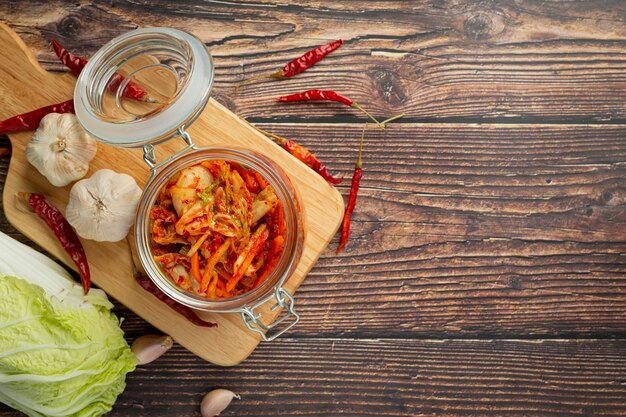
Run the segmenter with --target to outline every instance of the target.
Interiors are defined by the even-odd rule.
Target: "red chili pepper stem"
[[[391,122],[401,118],[405,116],[404,112],[403,114],[402,112],[401,114],[394,116],[385,120],[380,123],[384,125],[385,125]]]
[[[267,74],[263,74],[257,76],[251,77],[241,81],[236,84],[235,88],[238,89],[242,86],[249,84],[262,79],[275,78],[277,78]]]
[[[17,193],[16,194],[16,204],[18,209],[22,212],[30,213],[34,213],[35,211],[30,205],[29,203],[30,199],[30,193],[23,192],[19,192]]]
[[[362,148],[365,131],[367,125],[364,125],[360,142],[358,155],[352,179],[349,197],[342,223],[342,228],[340,242],[337,251],[337,255],[343,250],[349,237],[351,216],[354,210],[357,199],[357,196],[362,176]]]
[[[361,111],[365,114],[379,126],[384,130],[384,126],[374,117],[361,106],[348,97],[331,90],[312,89],[306,91],[285,96],[278,97],[278,102],[297,102],[320,101],[325,101],[338,102]]]
[[[247,85],[256,81],[266,79],[274,79],[279,80],[284,78],[288,78],[284,75],[284,73],[282,69],[280,70],[270,74],[264,74],[248,78],[237,83],[236,87],[234,88],[238,89],[242,86]]]
[[[269,77],[276,79],[281,79],[286,78],[285,73],[283,70],[284,69],[281,69],[269,75]]]
[[[380,127],[385,130],[385,124],[384,124],[380,122],[373,116],[357,103],[355,102],[354,101],[351,105],[351,107],[355,108],[361,111],[366,115]]]
[[[72,227],[59,210],[46,199],[43,195],[35,193],[18,193],[18,197],[28,203],[29,208],[39,216],[53,232],[55,236],[65,251],[70,257],[76,266],[79,272],[84,293],[88,293],[91,285],[90,272],[86,254],[78,236]]]
[[[237,83],[237,84],[235,88],[237,89],[241,87],[242,86],[252,83],[259,80],[266,79],[272,79],[281,80],[279,79],[288,78],[284,75],[284,73],[282,69],[280,70],[270,74],[264,74],[248,78]]]
[[[280,145],[284,146],[288,141],[288,139],[281,137],[271,133],[259,128],[256,126],[252,125],[256,130],[265,135],[271,138],[276,140]]]
[[[367,126],[365,123],[362,130],[362,135],[360,139],[359,148],[356,164],[355,162],[355,168],[361,169],[362,167],[362,151],[364,138],[365,132]]]

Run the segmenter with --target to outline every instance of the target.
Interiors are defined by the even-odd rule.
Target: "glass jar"
[[[168,28],[149,28],[136,30],[115,38],[96,53],[82,71],[75,87],[74,99],[77,118],[86,130],[100,141],[112,145],[126,147],[144,147],[144,160],[150,169],[151,174],[138,205],[135,222],[136,244],[140,260],[149,277],[163,292],[176,301],[195,309],[212,312],[240,312],[247,327],[261,335],[264,340],[273,340],[298,322],[300,316],[294,311],[294,299],[282,286],[294,272],[300,259],[304,238],[301,214],[296,191],[285,172],[270,159],[252,150],[235,148],[198,148],[185,130],[200,114],[208,102],[212,86],[214,69],[211,57],[201,41],[186,32]],[[153,259],[151,244],[152,240],[149,215],[161,187],[176,173],[186,167],[206,160],[228,160],[242,164],[259,172],[273,187],[284,208],[286,223],[285,248],[275,269],[259,287],[241,295],[225,299],[208,299],[180,289],[164,274]],[[157,163],[153,145],[179,136],[187,143],[184,148],[163,161]],[[257,309],[272,300],[274,304],[271,310],[282,307],[283,315],[271,324],[265,324]]]

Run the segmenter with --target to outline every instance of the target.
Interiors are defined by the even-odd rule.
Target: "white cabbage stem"
[[[131,349],[139,361],[139,365],[145,365],[157,359],[170,349],[173,345],[173,340],[170,336],[164,335],[145,335],[136,339],[131,345]]]

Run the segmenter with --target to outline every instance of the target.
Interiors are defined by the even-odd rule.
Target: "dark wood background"
[[[209,46],[217,66],[214,97],[240,115],[270,131],[296,139],[314,151],[335,172],[351,173],[363,118],[350,109],[334,105],[278,105],[273,97],[314,87],[342,91],[383,118],[405,111],[406,117],[385,132],[371,130],[365,140],[363,185],[347,251],[337,257],[335,238],[296,295],[303,322],[279,341],[263,345],[243,364],[230,370],[209,365],[177,345],[159,361],[134,371],[111,416],[197,416],[201,395],[215,387],[227,387],[243,396],[225,412],[225,416],[407,416],[430,415],[469,416],[626,416],[626,4],[621,1],[317,1],[313,2],[211,1],[88,1],[0,2],[0,18],[18,32],[48,70],[63,71],[48,45],[54,36],[75,52],[89,56],[112,37],[140,26],[172,26],[193,32]],[[242,79],[271,72],[309,48],[340,37],[346,44],[311,70],[289,81],[260,81],[235,89]],[[123,307],[118,306],[129,340],[154,330]],[[3,218],[0,230],[25,241]],[[13,417],[19,414],[0,406],[1,417]],[[8,156],[0,160],[1,179],[6,173]]]

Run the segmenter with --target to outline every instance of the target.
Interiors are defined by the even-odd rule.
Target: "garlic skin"
[[[204,396],[201,403],[201,417],[212,417],[217,416],[228,407],[234,397],[235,398],[240,399],[240,397],[231,391],[224,389],[216,389],[211,391]]]
[[[144,365],[152,362],[157,359],[170,349],[173,345],[173,339],[167,335],[144,335],[136,339],[131,346],[131,350],[135,355],[139,361],[139,365]]]
[[[43,117],[38,128],[33,135],[26,147],[26,158],[41,174],[45,176],[52,185],[59,187],[66,185],[85,176],[89,168],[89,162],[95,157],[97,150],[97,141],[85,131],[78,121],[75,115],[70,113],[61,114],[57,113],[51,113]]]
[[[72,187],[66,211],[66,218],[80,236],[86,239],[101,241],[116,242],[125,238],[134,222],[136,210],[142,191],[131,176],[114,172],[108,169],[102,169],[95,172],[90,178],[79,181]]]

